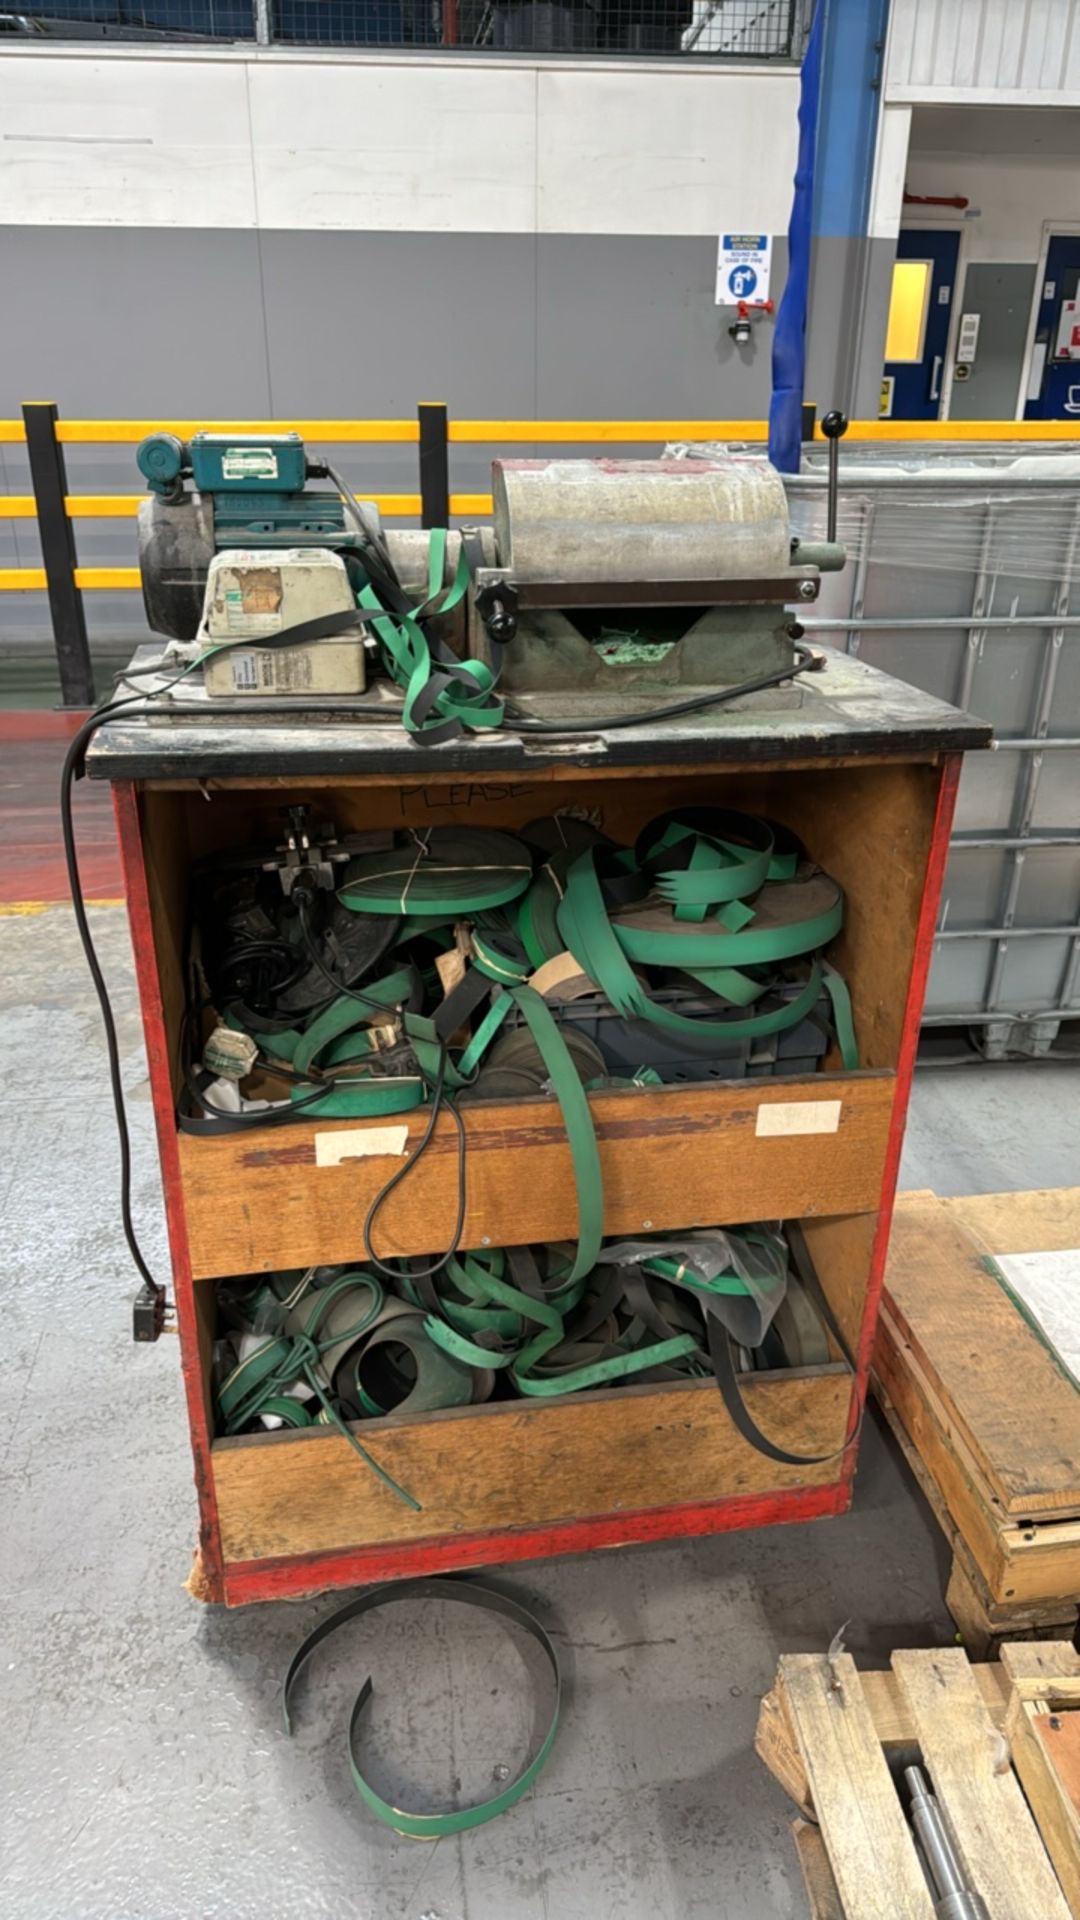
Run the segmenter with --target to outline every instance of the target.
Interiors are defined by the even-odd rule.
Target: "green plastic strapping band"
[[[402,723],[406,731],[420,738],[437,732],[445,738],[448,725],[458,729],[489,730],[500,726],[504,718],[504,704],[495,698],[496,672],[480,661],[466,659],[449,661],[440,670],[419,620],[449,612],[459,603],[468,588],[470,572],[463,542],[452,585],[443,594],[442,585],[448,536],[446,529],[434,529],[430,535],[428,593],[425,602],[408,614],[389,613],[369,583],[359,590],[356,601],[363,610],[379,615],[370,623],[379,643],[386,672],[404,692]],[[441,673],[447,682],[419,718],[417,712],[431,680]]]
[[[303,1379],[330,1422],[385,1486],[414,1511],[422,1511],[421,1505],[385,1471],[353,1434],[327,1394],[319,1375],[321,1357],[346,1339],[361,1336],[383,1307],[384,1291],[378,1280],[363,1271],[345,1273],[327,1287],[310,1291],[311,1311],[301,1332],[273,1337],[234,1368],[219,1390],[218,1405],[227,1434],[236,1434],[267,1409],[266,1401],[275,1402],[297,1379]],[[368,1306],[346,1329],[333,1329],[319,1337],[331,1308],[348,1293],[367,1290]]]
[[[282,1704],[285,1732],[292,1734],[291,1703],[296,1679],[315,1649],[343,1624],[390,1603],[420,1599],[444,1600],[483,1608],[523,1630],[541,1647],[550,1667],[554,1686],[551,1715],[538,1750],[519,1775],[493,1797],[471,1806],[436,1812],[412,1812],[393,1805],[378,1793],[363,1771],[358,1752],[360,1722],[373,1691],[371,1678],[366,1679],[355,1699],[349,1719],[348,1748],[350,1771],[357,1792],[375,1818],[400,1834],[417,1839],[437,1839],[477,1827],[502,1814],[522,1798],[536,1780],[552,1749],[561,1711],[561,1673],[557,1653],[549,1635],[533,1614],[508,1596],[475,1582],[456,1579],[420,1578],[371,1589],[326,1618],[305,1639],[291,1661],[283,1683]]]

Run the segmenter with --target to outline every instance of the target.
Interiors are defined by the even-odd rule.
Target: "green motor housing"
[[[186,443],[168,432],[151,435],[139,445],[135,460],[150,489],[139,510],[139,556],[146,616],[153,630],[181,640],[193,639],[200,625],[209,563],[215,552],[231,549],[321,547],[347,555],[361,547],[361,536],[348,519],[340,493],[308,486],[310,480],[326,476],[325,467],[308,459],[302,436],[294,432],[265,435],[198,432]],[[377,510],[366,504],[365,516],[378,528]]]

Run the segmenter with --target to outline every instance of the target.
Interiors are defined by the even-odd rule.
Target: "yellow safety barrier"
[[[647,420],[631,421],[535,421],[521,420],[499,421],[462,421],[450,419],[446,425],[449,442],[462,444],[531,443],[653,443],[692,440],[750,440],[763,443],[768,438],[768,422],[763,420],[691,421],[684,420],[664,421]]]
[[[98,496],[90,495],[65,496],[65,505],[68,518],[123,518],[134,517],[147,494]],[[360,494],[357,499],[372,501],[386,517],[413,517],[421,513],[421,496],[417,494]],[[0,519],[36,518],[36,503],[33,496],[0,496]],[[454,507],[455,511],[466,512],[475,510],[475,502],[485,498],[490,504],[490,496],[462,495],[453,498],[463,503]]]
[[[169,433],[187,441],[197,432],[232,434],[268,434],[294,431],[308,442],[359,443],[416,443],[419,439],[419,426],[416,420],[215,421],[203,419],[192,421],[140,421],[136,420],[92,421],[58,420],[55,437],[63,444],[115,444],[136,443],[155,433]]]
[[[933,441],[952,442],[1007,441],[1038,443],[1080,440],[1080,423],[1063,420],[1026,421],[1007,420],[993,421],[929,421],[880,419],[850,422],[846,437],[848,442],[861,440],[890,442]],[[825,440],[819,421],[815,428],[815,440]]]
[[[660,444],[670,440],[766,442],[769,424],[762,420],[640,420],[634,421],[448,420],[447,440],[459,445],[584,444]],[[294,430],[311,444],[416,444],[420,439],[418,420],[204,421],[57,420],[56,437],[63,444],[133,444],[155,432],[170,432],[185,440],[197,431],[259,434]],[[1080,424],[1069,421],[917,421],[871,420],[850,423],[848,441],[973,443],[995,441],[1038,444],[1080,439]],[[64,506],[70,519],[131,518],[145,495],[67,495]],[[75,585],[89,591],[126,591],[140,586],[139,570],[133,567],[75,568]],[[43,567],[0,568],[0,591],[43,591],[47,584]],[[388,518],[416,518],[422,511],[420,494],[369,495]],[[460,517],[483,516],[492,511],[490,494],[451,494],[451,513]],[[0,496],[0,521],[36,518],[33,495]],[[0,419],[0,445],[26,442],[24,422]],[[825,439],[818,421],[814,439]]]

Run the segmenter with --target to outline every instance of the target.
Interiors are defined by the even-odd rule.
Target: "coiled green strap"
[[[429,639],[419,621],[449,612],[459,602],[468,588],[470,573],[463,541],[452,586],[442,593],[448,532],[436,528],[430,535],[428,593],[426,601],[410,613],[389,613],[369,583],[357,593],[358,606],[378,616],[370,624],[379,642],[385,670],[404,692],[402,723],[407,732],[432,744],[460,735],[465,730],[489,730],[502,725],[505,705],[495,697],[496,670],[477,660],[461,660]]]
[[[378,1608],[401,1601],[436,1599],[483,1608],[523,1630],[540,1646],[550,1667],[554,1689],[551,1715],[537,1752],[520,1774],[493,1797],[472,1806],[435,1812],[410,1812],[385,1800],[367,1780],[358,1753],[360,1721],[373,1691],[371,1678],[366,1679],[353,1703],[348,1728],[349,1764],[354,1786],[371,1813],[396,1832],[416,1839],[436,1839],[480,1826],[512,1807],[533,1785],[550,1754],[561,1712],[561,1672],[554,1644],[538,1620],[515,1600],[477,1582],[454,1579],[425,1578],[401,1581],[367,1591],[323,1620],[304,1640],[289,1665],[283,1684],[282,1705],[285,1732],[292,1733],[291,1704],[297,1678],[315,1650],[339,1627]]]
[[[439,827],[411,831],[408,842],[389,851],[365,857],[338,893],[339,902],[353,912],[408,916],[416,921],[450,921],[501,906],[523,893],[532,879],[533,863],[529,849],[512,835],[494,829]]]
[[[319,1402],[328,1419],[386,1487],[415,1511],[422,1511],[420,1504],[385,1471],[348,1428],[320,1378],[322,1361],[344,1342],[359,1339],[381,1311],[385,1296],[380,1282],[364,1271],[344,1274],[328,1286],[309,1293],[310,1308],[300,1331],[273,1336],[237,1366],[219,1389],[218,1405],[226,1433],[235,1434],[263,1413],[280,1411],[274,1403],[287,1387],[302,1379]],[[335,1324],[334,1309],[344,1298],[357,1296],[357,1315],[343,1328]]]

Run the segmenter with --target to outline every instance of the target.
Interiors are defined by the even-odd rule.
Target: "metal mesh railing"
[[[789,59],[797,52],[804,0],[42,0],[37,9],[0,9],[0,36],[27,38],[149,40],[225,40],[347,47],[446,47],[507,53],[708,56],[736,59]]]

